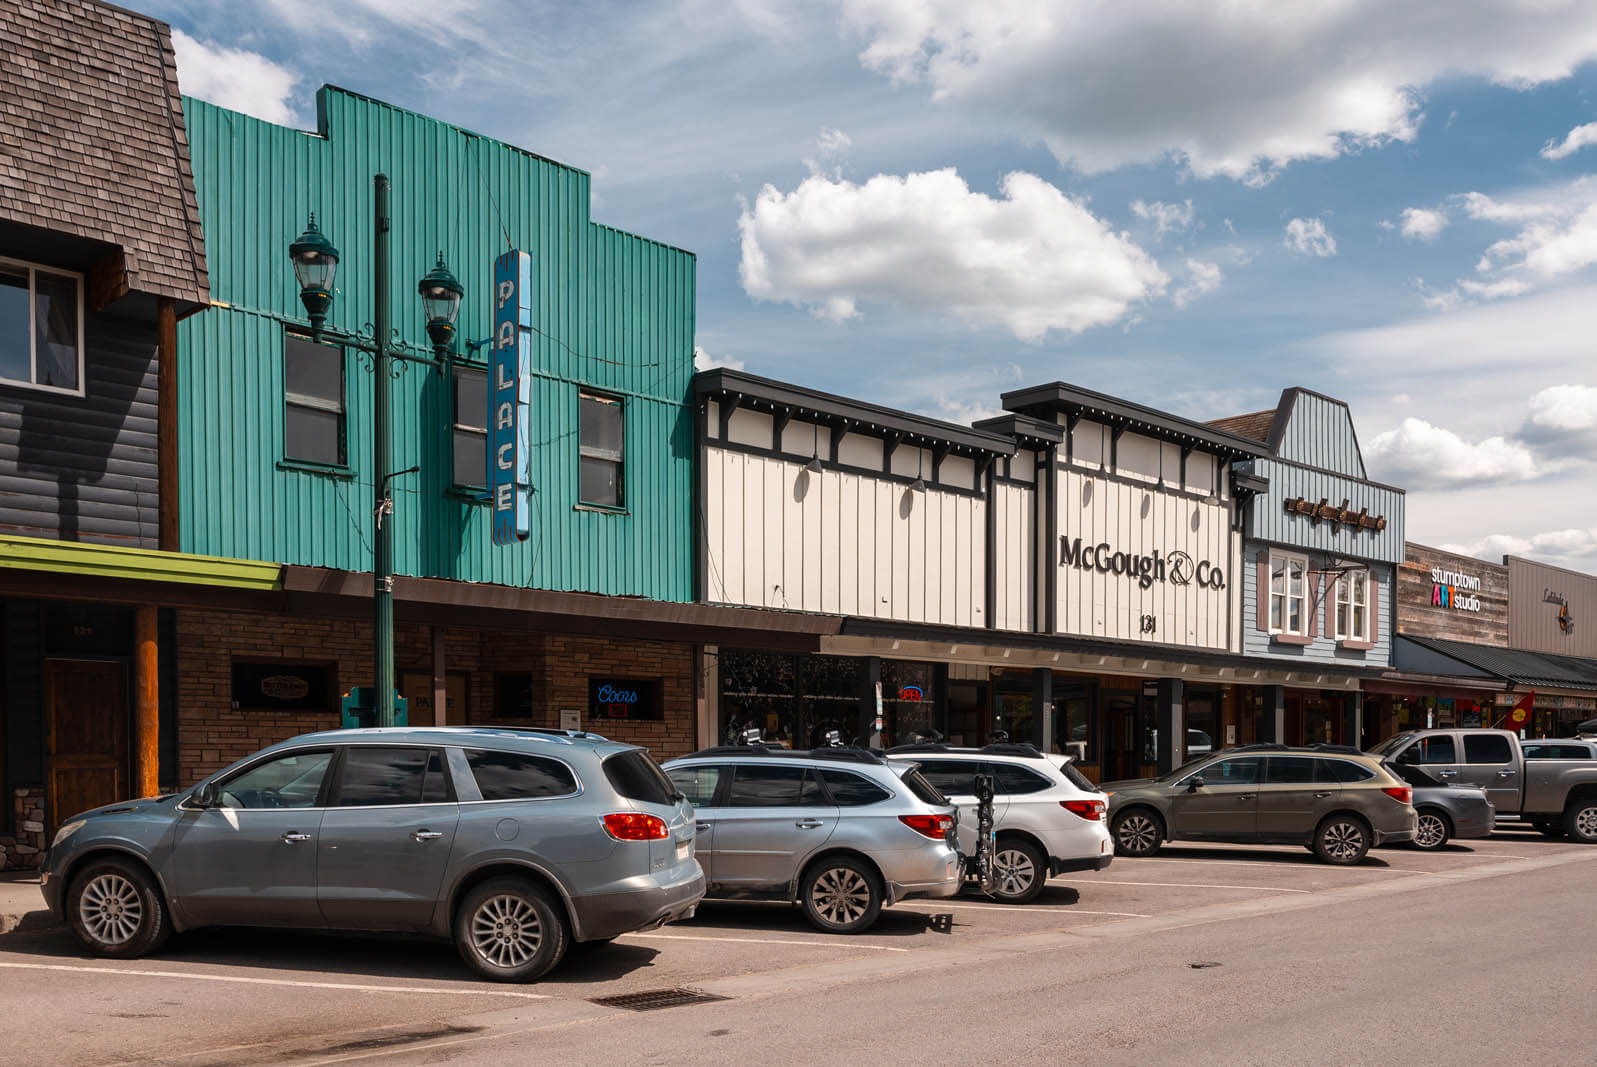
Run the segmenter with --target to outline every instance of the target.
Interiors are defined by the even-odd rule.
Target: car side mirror
[[[1187,792],[1195,792],[1206,784],[1205,779],[1201,776],[1195,776],[1188,780],[1187,788]]]
[[[190,796],[189,801],[192,806],[204,809],[217,807],[217,789],[214,783],[207,782],[200,785]]]

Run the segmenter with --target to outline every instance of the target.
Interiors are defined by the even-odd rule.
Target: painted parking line
[[[1342,866],[1314,863],[1310,864],[1297,862],[1287,865],[1279,862],[1236,860],[1212,858],[1158,857],[1144,857],[1134,861],[1139,864],[1152,862],[1210,864],[1222,864],[1226,866],[1259,866],[1270,867],[1280,870],[1285,869],[1329,872],[1333,871],[1352,872],[1422,874],[1438,874],[1442,872],[1365,865]]]
[[[1060,915],[1087,915],[1121,917],[1144,918],[1149,916],[1142,913],[1129,913],[1114,911],[1096,911],[1076,908],[1071,906],[971,904],[961,903],[953,904],[929,901],[910,901],[897,903],[894,908],[930,908],[936,910],[950,909],[979,910],[1003,912],[1044,912]]]
[[[784,939],[728,937],[701,935],[687,935],[640,933],[622,935],[629,938],[641,938],[663,940],[719,942],[761,944],[792,945],[814,947],[828,947],[845,950],[862,950],[896,952],[910,952],[907,948],[859,944],[851,942]]]
[[[176,971],[159,971],[89,965],[85,966],[7,962],[0,962],[0,968],[99,974],[141,978],[168,978],[215,982],[332,990],[385,993],[442,994],[469,996],[497,996],[531,1000],[553,999],[548,995],[491,988],[486,989],[442,986],[432,987],[345,983],[208,974]]]
[[[1095,879],[1089,882],[1081,883],[1087,885],[1118,885],[1187,888],[1213,888],[1308,894],[1313,894],[1312,890],[1280,887],[1223,884],[1207,883],[1182,883],[1106,880]]]

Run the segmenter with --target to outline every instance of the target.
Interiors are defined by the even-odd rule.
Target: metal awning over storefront
[[[1401,682],[1417,675],[1429,680],[1442,678],[1462,684],[1487,684],[1502,688],[1597,692],[1597,660],[1475,644],[1439,638],[1398,635],[1393,640],[1393,665],[1397,669],[1384,677]]]

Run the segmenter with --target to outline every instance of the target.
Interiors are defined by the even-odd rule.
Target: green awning
[[[131,580],[178,583],[266,591],[281,590],[282,565],[277,563],[189,554],[126,547],[0,535],[0,567],[47,572]]]

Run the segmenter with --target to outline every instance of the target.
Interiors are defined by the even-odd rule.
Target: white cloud
[[[186,94],[278,124],[294,125],[297,115],[289,99],[301,77],[297,72],[277,64],[257,53],[197,40],[173,27],[172,35],[181,91]]]
[[[1577,569],[1590,569],[1597,558],[1597,527],[1585,528],[1569,528],[1525,535],[1491,534],[1469,542],[1439,546],[1446,551],[1458,552],[1484,559],[1495,560],[1506,555],[1513,555]]]
[[[1284,246],[1296,253],[1320,257],[1335,256],[1337,249],[1335,239],[1327,230],[1322,219],[1293,218],[1287,225],[1285,231]]]
[[[1597,123],[1588,123],[1572,129],[1561,143],[1549,140],[1540,153],[1542,157],[1551,160],[1563,159],[1586,147],[1597,144]]]
[[[1449,220],[1444,212],[1421,208],[1408,208],[1402,213],[1401,234],[1409,239],[1434,240],[1446,227]]]
[[[1002,409],[992,404],[979,401],[970,401],[946,395],[939,395],[935,398],[933,411],[928,412],[931,416],[945,421],[966,425],[970,425],[977,421],[1000,416],[1006,413]]]
[[[806,157],[803,161],[807,171],[811,174],[827,175],[835,179],[841,179],[842,161],[852,143],[850,137],[842,131],[834,128],[823,128],[815,140],[816,155],[812,157]]]
[[[1543,280],[1571,273],[1597,263],[1597,199],[1572,217],[1551,216],[1528,225],[1515,237],[1496,242],[1485,251],[1478,270],[1522,270]]]
[[[1530,404],[1531,410],[1530,421],[1534,426],[1557,431],[1588,431],[1597,428],[1597,388],[1584,385],[1559,385],[1542,390],[1531,397]]]
[[[1171,297],[1176,307],[1184,307],[1200,296],[1217,290],[1223,282],[1224,276],[1218,264],[1189,258],[1186,262],[1188,281],[1176,289]]]
[[[730,358],[713,356],[702,347],[695,345],[694,350],[694,368],[695,372],[703,371],[716,368],[723,368],[740,371],[745,369],[744,361]]]
[[[1140,218],[1154,222],[1156,239],[1168,232],[1181,232],[1191,227],[1193,220],[1193,204],[1189,198],[1181,203],[1167,203],[1158,201],[1148,202],[1138,199],[1130,204],[1132,212]]]
[[[1498,435],[1473,444],[1451,431],[1414,417],[1402,419],[1400,428],[1379,434],[1365,451],[1365,458],[1378,477],[1405,487],[1434,488],[1522,481],[1537,477],[1542,473],[1529,449],[1523,444]]]
[[[1521,295],[1597,264],[1597,176],[1586,175],[1565,183],[1523,191],[1501,198],[1474,191],[1449,198],[1471,220],[1519,228],[1517,233],[1489,244],[1476,264],[1476,280],[1461,279],[1448,291],[1422,291],[1427,306],[1438,309],[1454,309],[1473,300],[1490,300]]]
[[[859,304],[887,304],[917,313],[951,311],[972,323],[1001,325],[1023,340],[1036,341],[1053,329],[1071,333],[1120,321],[1136,303],[1163,291],[1169,279],[1146,252],[1057,188],[1031,174],[1016,171],[1003,178],[1000,198],[972,191],[952,168],[903,176],[880,174],[861,184],[813,174],[788,194],[768,184],[740,214],[740,280],[751,298],[803,305],[822,317],[840,322],[860,315]]]
[[[1122,0],[1114,4],[1084,4],[1061,0],[842,0],[845,22],[865,38],[861,62],[901,83],[927,84],[935,101],[1014,121],[1046,142],[1057,157],[1089,173],[1176,156],[1199,178],[1219,175],[1262,183],[1293,161],[1331,158],[1366,146],[1414,139],[1422,118],[1422,89],[1442,77],[1477,77],[1519,89],[1569,77],[1578,65],[1597,56],[1597,5],[1575,0],[1484,0],[1399,4],[1376,0],[1284,4],[1271,0],[1210,4],[1173,0]]]

